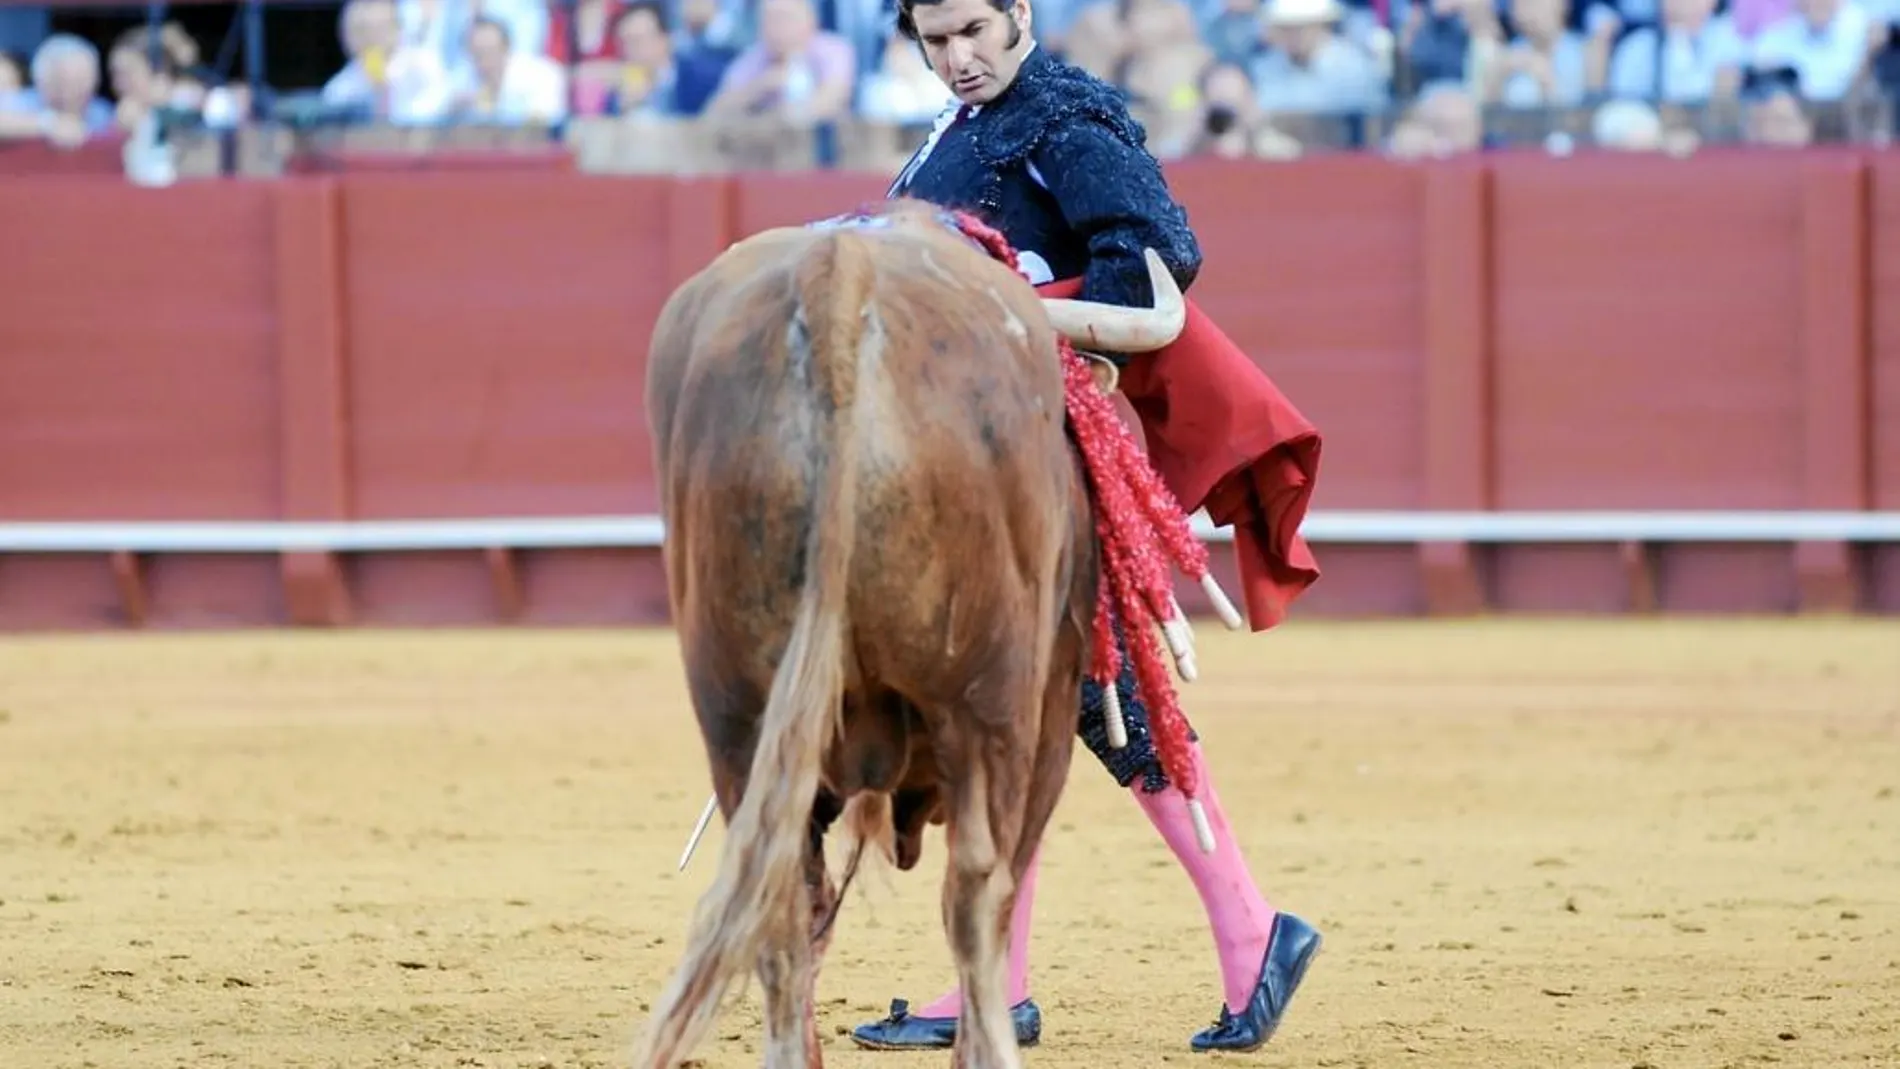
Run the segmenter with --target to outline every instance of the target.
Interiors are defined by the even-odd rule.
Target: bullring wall
[[[321,520],[654,513],[656,503],[641,402],[646,336],[671,288],[740,235],[847,210],[882,194],[881,177],[783,173],[680,180],[533,171],[374,174],[192,183],[157,192],[82,176],[0,179],[0,520]],[[1193,294],[1270,372],[1327,436],[1315,509],[1900,509],[1900,160],[1866,153],[1712,153],[1692,159],[1512,156],[1418,166],[1350,156],[1289,164],[1182,162],[1169,171],[1203,238],[1208,265]],[[303,623],[660,622],[666,602],[653,550],[492,548],[467,553],[0,554],[0,628]],[[1324,577],[1295,610],[1299,616],[1503,609],[1547,611],[1900,609],[1900,546],[1803,545],[1319,545]]]

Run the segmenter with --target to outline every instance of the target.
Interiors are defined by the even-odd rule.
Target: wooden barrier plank
[[[1870,349],[1866,409],[1870,427],[1869,501],[1874,509],[1900,510],[1900,159],[1889,153],[1871,153],[1866,157],[1869,169]],[[1884,612],[1900,612],[1900,546],[1868,547],[1861,555],[1862,606]]]
[[[342,520],[350,517],[348,438],[344,345],[348,313],[345,309],[339,187],[333,179],[292,179],[275,183],[275,261],[283,517],[298,520]],[[334,554],[325,552],[289,552],[280,557],[285,601],[291,622],[310,626],[347,624],[351,610],[344,573]]]
[[[6,294],[0,338],[0,512],[12,519],[65,520],[270,519],[279,514],[278,376],[273,305],[272,189],[262,185],[186,185],[160,191],[131,187],[120,178],[7,178],[0,187],[0,290]],[[0,628],[134,623],[275,623],[277,596],[264,576],[195,557],[149,559],[23,555],[0,562]],[[222,591],[211,599],[188,593],[197,587]],[[104,615],[97,599],[103,592],[113,603]]]
[[[1522,155],[1494,162],[1497,470],[1496,508],[1792,508],[1801,505],[1802,382],[1800,368],[1802,161],[1798,156],[1721,156],[1693,162],[1619,154],[1561,159]],[[1609,544],[1597,550],[1513,548],[1506,554],[1527,604],[1601,611],[1627,611],[1630,597],[1652,590],[1663,610],[1741,604],[1764,610],[1791,607],[1798,598],[1791,550],[1710,548],[1720,566],[1697,563],[1700,547],[1670,546],[1642,554]],[[1600,578],[1633,566],[1655,571],[1605,588]],[[1710,569],[1730,569],[1726,588],[1709,584]]]
[[[655,179],[610,179],[532,174],[350,177],[343,179],[349,309],[350,399],[356,511],[362,517],[645,512],[656,506],[643,404],[646,345],[660,308],[677,282],[665,265],[690,262],[669,216],[671,182]],[[708,244],[699,251],[702,265],[718,251],[703,226],[692,225]]]
[[[0,325],[5,388],[0,390],[0,477],[8,516],[24,519],[265,519],[278,515],[277,378],[272,290],[272,191],[267,186],[188,186],[158,191],[87,181],[12,179],[0,183],[0,289],[7,303]]]
[[[1492,473],[1490,250],[1492,241],[1488,170],[1472,160],[1428,169],[1424,189],[1424,259],[1423,438],[1425,507],[1437,510],[1482,510],[1490,508]],[[1470,545],[1463,542],[1427,542],[1419,550],[1428,611],[1436,615],[1471,614],[1485,607],[1487,600]]]
[[[1872,439],[1867,415],[1869,359],[1868,185],[1864,162],[1855,156],[1830,156],[1810,162],[1803,173],[1801,266],[1802,270],[1801,315],[1802,431],[1800,439],[1802,508],[1858,510],[1869,507]],[[1851,611],[1858,601],[1854,555],[1845,542],[1801,542],[1795,549],[1801,608],[1811,611]]]

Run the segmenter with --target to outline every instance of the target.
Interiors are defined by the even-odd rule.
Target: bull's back
[[[797,273],[810,252],[810,241],[798,232],[779,232],[736,245],[674,294],[656,327],[649,386],[662,505],[668,527],[670,577],[681,625],[753,662],[752,678],[770,679],[764,647],[781,647],[803,587],[808,534],[815,521],[813,497],[830,435],[829,421],[817,410],[798,294]]]
[[[855,420],[854,543],[848,600],[854,633],[875,638],[882,660],[971,650],[998,617],[1026,597],[1024,578],[1043,574],[1069,532],[1070,462],[1062,432],[1061,379],[1052,338],[1028,288],[981,254],[952,240],[903,240],[889,232],[818,231],[775,235],[755,246],[739,245],[678,293],[656,336],[656,379],[666,379],[655,415],[668,524],[691,553],[675,564],[677,593],[718,642],[758,651],[757,669],[767,672],[803,590],[816,488],[844,418]],[[837,320],[847,311],[856,321],[848,331]],[[838,271],[846,260],[866,270]]]
[[[953,241],[904,249],[880,273],[876,297],[885,373],[866,380],[860,397],[878,431],[864,460],[862,528],[854,561],[854,604],[858,626],[875,630],[885,656],[904,665],[941,664],[949,677],[960,676],[959,661],[987,657],[995,640],[1029,645],[1028,636],[1004,624],[1042,595],[1034,586],[1061,553],[1069,528],[1070,457],[1064,435],[1062,381],[1053,337],[1028,285],[980,252]]]

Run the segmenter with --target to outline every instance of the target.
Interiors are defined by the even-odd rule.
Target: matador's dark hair
[[[912,42],[920,42],[913,17],[913,8],[919,5],[931,5],[942,2],[942,0],[897,0],[896,11],[896,28],[901,35]],[[990,5],[996,10],[1007,15],[1014,5],[1014,0],[989,0]],[[1020,42],[1021,28],[1012,20],[1011,25],[1011,37],[1006,47],[1013,48]]]

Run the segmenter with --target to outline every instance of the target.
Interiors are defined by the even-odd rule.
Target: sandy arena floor
[[[717,827],[685,876],[673,865],[707,787],[669,633],[536,633],[50,638],[0,640],[0,1067],[620,1066],[717,857]],[[1186,694],[1268,897],[1320,924],[1329,940],[1276,1041],[1254,1056],[1211,1060],[1268,1067],[1814,1067],[1900,1065],[1900,622],[1297,624],[1273,635],[1237,638],[1203,626],[1203,680]],[[1082,751],[1046,852],[1033,984],[1047,1014],[1044,1043],[1028,1064],[1081,1069],[1196,1064],[1184,1041],[1216,1012],[1219,983],[1197,898],[1135,808]],[[820,995],[831,1067],[947,1064],[947,1055],[861,1054],[842,1033],[899,994],[926,1001],[949,975],[937,911],[941,833],[915,875],[873,875],[849,901]],[[712,1069],[757,1065],[756,1002],[750,993],[699,1054]]]

